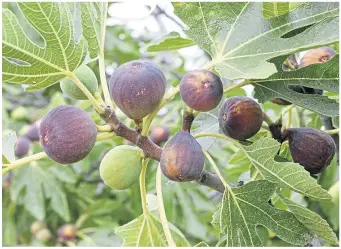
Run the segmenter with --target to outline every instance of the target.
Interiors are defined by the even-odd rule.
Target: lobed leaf
[[[146,50],[149,52],[156,52],[161,51],[174,50],[196,45],[196,43],[190,39],[185,38],[181,37],[179,33],[175,32],[171,32],[171,33],[164,37],[160,40],[156,41],[148,46]]]
[[[17,138],[16,133],[16,132],[11,130],[2,136],[2,162],[3,164],[7,164],[15,160],[14,148],[16,143]]]
[[[222,77],[229,79],[238,79],[242,78],[249,79],[255,78],[260,79],[264,79],[277,72],[275,65],[267,60],[281,55],[292,54],[296,52],[306,50],[310,48],[332,43],[338,40],[339,21],[338,18],[338,3],[305,3],[299,6],[295,9],[284,15],[268,19],[264,19],[262,13],[262,3],[241,2],[225,3],[221,2],[217,3],[194,2],[188,3],[180,2],[182,3],[173,3],[175,12],[190,29],[185,30],[186,34],[202,48],[206,50],[212,57],[212,61],[209,67],[212,67],[219,72]],[[289,38],[283,38],[284,35],[292,31],[309,25],[313,25],[301,33]]]
[[[263,2],[263,14],[264,18],[269,19],[267,18],[277,17],[281,15],[286,14],[290,9],[289,2]]]

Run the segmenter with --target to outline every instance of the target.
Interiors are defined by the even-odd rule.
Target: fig
[[[39,130],[40,138],[40,142],[44,150],[49,157],[50,158],[55,161],[62,164],[69,164],[74,163],[83,159],[88,155],[96,142],[97,130],[95,123],[86,112],[76,107],[70,106],[63,106],[63,105],[55,108],[48,112],[43,118],[40,124]]]
[[[39,231],[43,229],[47,228],[46,223],[42,221],[36,221],[32,223],[30,227],[30,231],[32,234],[33,235],[34,235]]]
[[[294,128],[286,129],[283,133],[283,140],[288,139],[290,151],[294,162],[298,163],[304,167],[308,171],[312,174],[316,174],[321,172],[325,168],[329,165],[335,154],[336,148],[334,141],[330,135],[322,131],[311,128],[307,128]]]
[[[35,236],[39,241],[43,242],[47,242],[52,238],[52,234],[51,233],[47,228],[44,228],[40,230],[35,234]]]
[[[121,145],[114,148],[107,153],[103,158],[100,165],[100,175],[105,184],[109,186],[110,188],[118,190],[123,190],[131,187],[134,183],[138,181],[139,176],[141,172],[141,150],[136,147],[128,145]]]
[[[257,102],[250,98],[246,97],[235,96],[227,99],[220,108],[218,118],[220,128],[225,135],[238,140],[244,140],[249,138],[256,134],[260,130],[263,120],[263,114],[262,110],[260,106]]]
[[[39,126],[36,124],[32,124],[28,129],[25,135],[29,140],[34,141],[39,141]]]
[[[289,85],[288,88],[298,93],[307,94],[316,94],[321,95],[323,94],[323,90],[306,87],[297,85]],[[280,105],[288,105],[292,104],[290,102],[280,98],[276,98],[271,100],[274,103]]]
[[[119,66],[114,72],[109,81],[109,85],[110,95],[116,104],[125,115],[134,120],[140,120],[155,110],[165,93],[166,84],[166,80],[162,70],[158,66],[147,60],[134,60]]]
[[[27,154],[30,146],[30,140],[25,137],[19,137],[16,142],[15,149],[15,156],[20,157],[21,157]]]
[[[81,65],[81,66],[77,68],[74,72],[76,76],[92,94],[96,91],[98,90],[98,82],[96,76],[92,70],[86,65]],[[79,88],[73,81],[73,80],[69,78],[64,78],[66,79],[61,80],[60,85],[61,89],[65,94],[71,98],[79,100],[85,100],[89,99],[87,97]]]
[[[25,107],[21,106],[17,107],[11,112],[11,117],[13,120],[20,121],[29,121],[30,116],[28,111]]]
[[[165,142],[168,140],[170,133],[170,129],[166,126],[165,126],[159,125],[161,126],[156,126],[151,129],[150,138],[155,144],[160,145],[161,145],[161,143]]]
[[[180,84],[180,94],[182,99],[186,105],[193,109],[197,111],[204,112],[209,111],[215,108],[220,102],[222,98],[223,94],[223,85],[221,80],[219,76],[208,70],[202,69],[198,69],[189,72],[182,77]]]
[[[183,182],[187,181],[191,181],[199,178],[203,170],[204,164],[204,155],[201,147],[199,143],[195,140],[191,134],[185,131],[179,131],[168,141],[161,155],[160,162],[161,169],[164,175],[169,179],[173,181]]]
[[[301,68],[314,64],[327,62],[329,60],[335,55],[336,55],[336,51],[333,49],[329,47],[319,47],[321,48],[317,48],[309,50],[302,58],[300,62],[299,68]]]
[[[77,229],[75,225],[71,224],[65,224],[59,228],[58,231],[58,236],[63,240],[65,241],[72,240],[76,237],[77,231]]]

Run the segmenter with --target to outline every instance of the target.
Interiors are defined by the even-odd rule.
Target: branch
[[[184,109],[182,124],[182,130],[185,131],[190,132],[191,126],[193,122],[195,117],[194,118],[193,112],[185,110]]]

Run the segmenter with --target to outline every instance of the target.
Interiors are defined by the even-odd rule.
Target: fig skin
[[[209,111],[215,108],[220,102],[222,98],[223,94],[223,85],[221,80],[219,76],[208,70],[204,69],[198,69],[189,72],[182,77],[180,84],[180,93],[181,97],[185,104],[196,111],[205,112]]]
[[[96,142],[97,130],[95,123],[86,112],[76,107],[70,106],[63,106],[63,105],[55,108],[48,112],[43,118],[39,126],[40,141],[41,145],[49,158],[61,164],[69,164],[77,162],[85,158],[90,152]]]
[[[306,87],[297,85],[289,85],[288,88],[298,93],[307,94],[316,94],[321,95],[323,94],[323,90]],[[280,98],[276,98],[271,100],[274,103],[280,105],[289,105],[292,103],[290,102]]]
[[[114,72],[109,81],[109,89],[111,97],[123,113],[131,119],[136,120],[140,120],[155,110],[163,97],[165,93],[166,85],[166,79],[161,68],[149,61],[145,60],[133,60],[118,67]]]
[[[63,240],[65,241],[72,240],[76,237],[77,229],[75,225],[71,224],[65,224],[59,228],[58,231],[58,236]]]
[[[39,141],[39,126],[35,123],[31,125],[28,129],[25,135],[27,138],[33,142],[34,141]]]
[[[152,140],[155,144],[160,145],[168,140],[170,134],[170,130],[167,126],[163,126],[162,125],[158,126],[152,127],[150,135],[151,142]]]
[[[203,170],[204,164],[204,155],[200,145],[188,132],[184,131],[179,131],[168,141],[161,155],[160,162],[161,169],[164,175],[170,180],[180,182],[191,181],[195,180],[199,178]]]
[[[15,156],[20,157],[21,157],[27,154],[31,143],[29,139],[25,137],[19,137],[16,142],[15,149]]]
[[[100,175],[102,179],[106,185],[113,189],[119,190],[123,190],[128,188],[138,181],[141,171],[141,151],[136,147],[128,145],[121,145],[114,148],[107,153],[103,158],[100,165]]]
[[[323,63],[329,61],[332,57],[336,55],[337,52],[333,49],[329,47],[319,47],[321,48],[317,48],[309,50],[302,58],[300,62],[299,68],[301,68],[314,64]]]
[[[250,98],[246,97],[235,96],[227,99],[220,108],[219,113],[218,119],[220,128],[225,135],[238,140],[244,140],[249,138],[256,134],[260,130],[263,120],[263,112],[260,106],[257,102]]]
[[[334,141],[330,135],[320,130],[309,128],[292,128],[288,129],[283,132],[283,139],[288,139],[291,153],[294,162],[298,163],[304,167],[308,171],[312,174],[316,174],[319,173],[330,164],[334,156],[336,151],[336,147]]]
[[[92,94],[96,91],[98,90],[98,82],[96,76],[92,70],[86,65],[81,65],[81,66],[77,68],[74,72],[74,73],[77,77],[83,84],[91,93]],[[79,100],[86,100],[88,99],[86,95],[79,88],[73,81],[73,80],[69,78],[64,78],[66,79],[61,80],[60,85],[61,89],[65,94],[71,98]]]

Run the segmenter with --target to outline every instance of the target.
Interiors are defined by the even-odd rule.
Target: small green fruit
[[[40,221],[36,221],[32,223],[30,227],[30,230],[33,235],[34,235],[39,231],[46,228],[47,227],[45,223],[46,222]]]
[[[35,237],[42,242],[48,242],[52,237],[52,235],[50,231],[46,228],[40,230],[36,233]]]
[[[103,158],[100,165],[100,175],[105,184],[113,189],[120,190],[126,189],[133,185],[138,179],[141,171],[141,151],[136,147],[131,146],[127,145],[122,145],[114,148],[107,153]]]
[[[26,108],[21,106],[20,106],[16,108],[11,112],[11,117],[13,120],[20,121],[25,121],[29,120],[29,114]]]
[[[98,89],[98,82],[96,77],[94,73],[89,67],[85,65],[81,65],[81,66],[77,68],[74,72],[77,77],[92,94]],[[71,98],[79,100],[86,100],[87,98],[86,96],[73,81],[69,78],[64,78],[66,79],[61,80],[60,85],[63,92]]]

